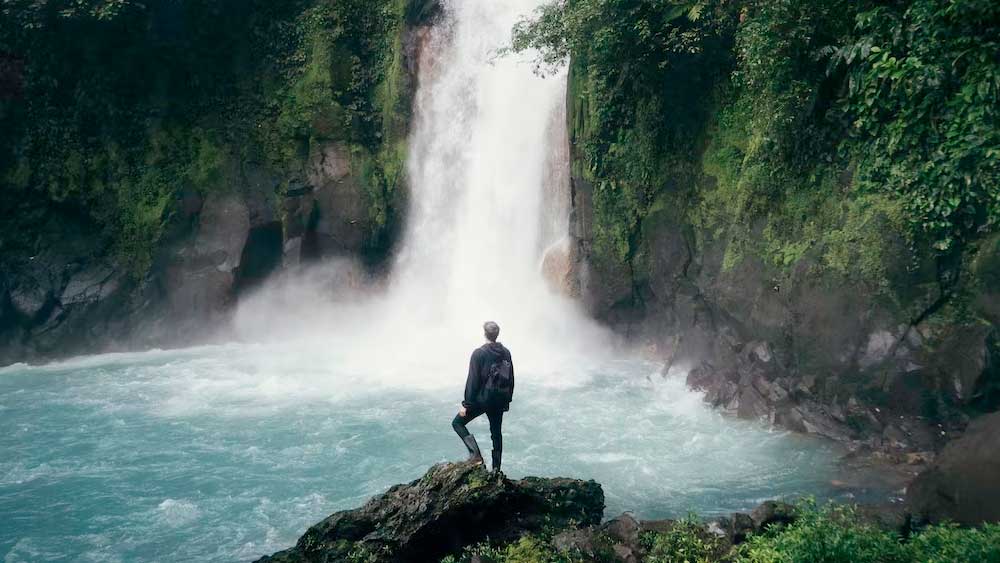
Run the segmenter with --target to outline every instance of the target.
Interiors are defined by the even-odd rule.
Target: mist
[[[470,350],[482,343],[482,322],[492,319],[501,325],[500,339],[514,352],[516,365],[531,365],[531,373],[559,374],[563,383],[613,355],[613,336],[586,316],[579,304],[553,290],[542,276],[541,263],[545,249],[568,246],[569,184],[565,105],[565,71],[543,79],[533,74],[529,56],[495,58],[496,50],[508,42],[511,26],[540,3],[532,1],[448,3],[445,16],[434,28],[419,61],[419,85],[414,104],[414,122],[409,141],[408,180],[410,206],[406,229],[387,280],[372,279],[357,262],[342,258],[283,274],[240,302],[232,326],[238,340],[278,342],[304,350],[318,362],[338,361],[338,371],[352,365],[384,383],[425,386],[461,382]],[[419,382],[410,380],[419,371]]]

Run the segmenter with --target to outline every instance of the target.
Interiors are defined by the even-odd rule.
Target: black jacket
[[[504,358],[511,362],[511,371],[513,375],[513,364],[510,351],[498,342],[489,342],[474,350],[471,356],[464,396],[463,406],[467,408],[478,408],[478,395],[484,383],[490,367],[496,362]]]

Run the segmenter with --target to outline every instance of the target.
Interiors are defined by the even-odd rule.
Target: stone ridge
[[[258,563],[320,562],[354,560],[394,562],[436,561],[465,547],[487,539],[502,542],[545,529],[561,529],[596,525],[600,522],[604,509],[604,493],[599,483],[574,479],[529,477],[516,482],[490,473],[481,465],[464,462],[436,464],[422,477],[408,484],[396,485],[359,508],[337,512],[310,528],[292,548],[261,558]]]

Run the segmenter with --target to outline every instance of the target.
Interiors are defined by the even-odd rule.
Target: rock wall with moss
[[[513,48],[538,47],[542,66],[571,59],[568,94],[576,236],[584,259],[578,269],[592,313],[656,349],[672,362],[690,367],[689,384],[707,391],[707,400],[747,418],[759,418],[898,455],[935,449],[972,416],[998,407],[1000,383],[996,264],[1000,210],[1000,10],[994,2],[926,0],[906,3],[782,0],[761,2],[569,0],[547,6],[517,27]]]
[[[435,3],[418,0],[348,0],[144,2],[100,0],[51,2],[7,2],[0,13],[0,362],[58,356],[107,348],[174,344],[194,337],[223,316],[239,294],[279,268],[328,256],[357,256],[372,270],[386,259],[402,223],[406,194],[403,161],[421,30],[435,14]]]

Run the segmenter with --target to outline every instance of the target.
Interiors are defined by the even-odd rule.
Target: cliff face
[[[58,357],[101,350],[185,344],[203,337],[223,319],[240,294],[277,270],[328,256],[358,257],[374,273],[387,257],[402,224],[406,193],[403,168],[417,53],[426,27],[437,12],[435,2],[387,0],[379,2],[297,2],[279,7],[265,2],[236,6],[192,3],[172,8],[126,2],[112,11],[97,0],[57,14],[43,5],[14,9],[0,34],[0,53],[18,65],[3,65],[5,90],[0,100],[3,126],[0,220],[0,363]]]
[[[665,206],[644,217],[636,244],[640,250],[628,265],[609,266],[585,250],[578,270],[584,272],[585,298],[593,313],[636,341],[650,346],[670,364],[689,367],[688,386],[706,392],[706,401],[743,418],[762,419],[798,431],[812,433],[894,454],[936,450],[967,422],[968,417],[996,408],[1000,386],[1000,333],[992,305],[999,291],[986,281],[997,274],[979,269],[997,249],[997,237],[983,241],[971,279],[964,281],[981,317],[956,322],[935,316],[934,309],[950,297],[932,275],[912,278],[913,297],[903,303],[887,301],[878,290],[829,273],[816,273],[812,257],[803,257],[791,268],[777,268],[756,257],[746,257],[729,269],[723,265],[726,244],[692,223],[682,210]],[[585,178],[573,177],[578,214],[587,218],[591,185]],[[586,220],[577,226],[580,248],[593,248]]]
[[[701,1],[697,17],[677,15],[669,22],[656,12],[574,19],[571,6],[545,16],[566,19],[564,43],[554,42],[543,23],[521,36],[524,43],[572,54],[568,96],[577,281],[592,314],[653,349],[670,363],[690,367],[689,385],[706,391],[706,401],[746,418],[756,418],[914,460],[935,449],[977,415],[1000,407],[1000,325],[996,310],[998,237],[988,218],[995,210],[981,195],[991,191],[988,153],[972,149],[937,166],[968,169],[960,188],[939,177],[919,177],[914,158],[933,158],[947,148],[939,136],[921,137],[930,114],[962,120],[965,112],[985,111],[958,128],[995,125],[994,97],[962,98],[960,90],[996,70],[949,67],[946,42],[928,50],[915,38],[893,42],[882,34],[893,25],[864,12],[865,7],[835,2],[731,5]],[[944,85],[931,96],[917,89],[902,94],[894,80],[913,86],[902,70],[859,99],[854,96],[885,52],[940,66]],[[971,44],[989,40],[925,4],[891,13],[902,21],[924,17],[922,25]],[[933,200],[942,189],[958,189],[953,198],[970,217],[949,225],[920,203]],[[671,30],[659,51],[628,30],[659,26]],[[576,37],[616,32],[598,48]],[[907,155],[896,154],[896,142],[909,146]],[[989,133],[982,142],[996,146]]]

